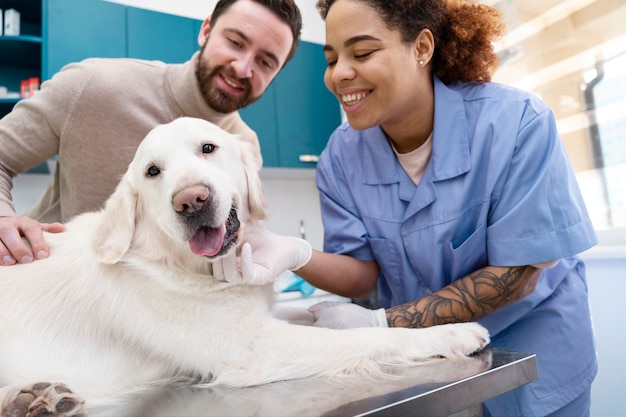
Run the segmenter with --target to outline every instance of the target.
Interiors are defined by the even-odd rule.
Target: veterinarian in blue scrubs
[[[318,326],[338,328],[373,326],[423,327],[446,323],[478,321],[491,331],[491,346],[538,354],[539,380],[486,402],[485,416],[589,416],[591,383],[598,372],[583,263],[575,255],[598,243],[550,109],[534,95],[488,81],[497,62],[490,42],[503,31],[498,12],[483,5],[439,0],[320,0],[317,5],[326,23],[326,85],[340,99],[348,121],[334,132],[316,168],[325,233],[324,252],[312,251],[310,260],[297,273],[315,286],[350,298],[365,298],[377,285],[380,309],[369,309],[348,302],[312,306]],[[254,260],[269,263],[269,248],[274,247],[276,265],[307,257],[307,245],[268,232],[250,237]]]

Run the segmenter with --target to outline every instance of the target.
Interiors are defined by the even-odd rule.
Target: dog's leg
[[[55,417],[82,417],[86,416],[86,411],[84,405],[84,401],[63,384],[38,383],[24,387],[5,387],[4,390],[8,390],[0,406],[0,417],[34,417],[38,416]]]
[[[384,376],[388,367],[413,365],[439,358],[461,359],[484,348],[489,342],[488,332],[481,325],[474,323],[450,324],[421,329],[389,328],[364,328],[339,330],[293,325],[277,322],[271,322],[255,332],[254,340],[249,343],[254,356],[233,358],[232,362],[240,365],[236,368],[224,369],[217,373],[215,383],[234,386],[254,385],[283,380],[322,376],[337,376],[343,374]]]

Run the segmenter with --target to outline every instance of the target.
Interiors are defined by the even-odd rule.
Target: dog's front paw
[[[448,358],[455,358],[466,357],[481,350],[489,344],[490,338],[488,331],[480,324],[472,322],[473,323],[463,323],[449,324],[435,327],[446,334],[447,344],[441,352],[441,356]]]
[[[84,401],[63,384],[38,383],[23,388],[15,393],[12,398],[8,398],[2,408],[2,412],[1,417],[82,417],[86,416],[86,411],[84,407]]]

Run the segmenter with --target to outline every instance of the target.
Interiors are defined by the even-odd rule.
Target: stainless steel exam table
[[[141,417],[188,417],[203,416],[236,417],[241,416],[294,417],[325,416],[329,417],[358,416],[481,417],[483,402],[535,380],[538,374],[535,355],[498,349],[487,349],[466,360],[442,360],[397,371],[393,378],[320,378],[278,382],[261,386],[235,389],[226,389],[218,387],[202,388],[167,386],[134,396],[112,407],[99,410],[90,416]]]

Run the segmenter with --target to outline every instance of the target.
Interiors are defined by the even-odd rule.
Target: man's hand
[[[66,228],[62,223],[40,223],[35,220],[25,216],[8,216],[6,217],[0,217],[0,265],[10,266],[19,263],[27,263],[32,262],[37,259],[42,259],[48,257],[49,253],[49,248],[43,237],[43,231],[54,233],[63,232]]]
[[[388,327],[388,323],[384,309],[382,308],[375,310],[368,309],[352,303],[344,302],[332,302],[326,301],[311,306],[308,310],[314,314],[314,326],[337,329],[342,329],[366,327]]]
[[[275,281],[280,274],[287,270],[296,270],[301,268],[310,260],[312,253],[312,247],[307,241],[295,237],[278,235],[263,229],[252,232],[245,236],[239,257],[233,254],[223,257],[213,264],[213,272],[215,279],[241,284],[264,285]]]

